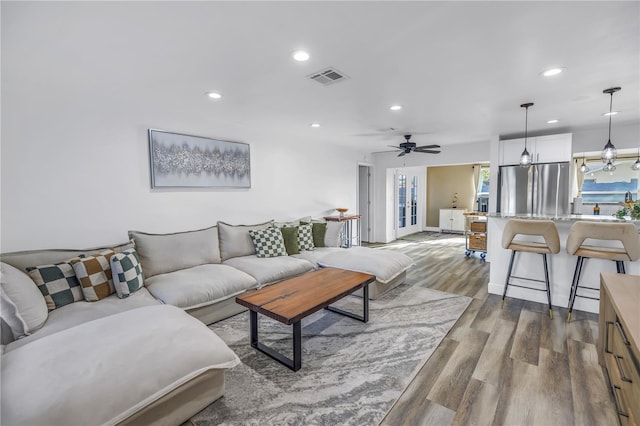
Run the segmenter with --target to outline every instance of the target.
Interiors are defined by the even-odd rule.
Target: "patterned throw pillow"
[[[116,253],[112,250],[106,250],[97,254],[83,258],[73,259],[70,262],[74,269],[76,276],[80,282],[83,294],[86,301],[93,302],[106,298],[114,292],[110,262],[110,258]]]
[[[299,250],[313,250],[314,248],[312,229],[312,224],[301,224],[298,228],[298,232]]]
[[[298,230],[298,226],[285,226],[280,228],[283,237],[286,250],[288,255],[299,254]]]
[[[269,227],[271,228],[256,230],[248,230],[254,245],[257,257],[261,258],[282,256],[286,256],[287,254],[282,233],[278,228]]]
[[[83,293],[79,282],[70,261],[53,264],[27,268],[28,273],[44,296],[47,305],[47,309],[50,311],[68,304],[83,300]]]
[[[144,283],[144,276],[138,255],[135,249],[128,249],[111,257],[111,268],[113,272],[113,281],[118,298],[125,298],[143,287]]]

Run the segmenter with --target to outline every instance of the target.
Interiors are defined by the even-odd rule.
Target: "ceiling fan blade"
[[[436,150],[415,150],[415,152],[424,153],[434,154],[438,154],[442,151]]]
[[[429,145],[419,146],[415,148],[417,149],[428,149],[441,148],[441,146],[439,145],[434,144],[433,145]]]
[[[403,151],[399,153],[398,156],[398,157],[403,156],[407,153],[404,151]]]
[[[402,149],[401,147],[392,145],[386,145],[389,147],[394,148],[400,150],[398,149]]]

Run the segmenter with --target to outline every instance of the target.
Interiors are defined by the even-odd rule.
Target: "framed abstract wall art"
[[[250,173],[250,148],[249,144],[167,132],[153,129],[149,129],[149,145],[152,188],[191,187],[250,188],[251,184]]]

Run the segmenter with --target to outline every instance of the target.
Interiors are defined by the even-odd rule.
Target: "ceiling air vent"
[[[339,71],[334,68],[328,68],[321,71],[308,75],[307,77],[325,86],[337,82],[347,79],[348,77]]]

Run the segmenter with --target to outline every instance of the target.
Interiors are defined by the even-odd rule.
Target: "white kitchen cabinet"
[[[534,163],[568,162],[572,160],[572,133],[537,137],[535,141],[535,154],[532,158]]]
[[[572,133],[562,134],[527,138],[527,149],[531,155],[533,163],[541,163],[562,162],[571,161],[572,157]],[[499,165],[518,165],[524,148],[524,138],[500,141],[500,148]]]
[[[442,232],[464,232],[465,228],[465,218],[464,213],[467,209],[461,209],[457,208],[455,209],[440,209],[439,216],[439,227]]]
[[[499,165],[515,165],[519,164],[520,158],[522,153],[524,149],[524,138],[519,139],[515,139],[507,140],[500,141],[500,152]],[[532,145],[535,138],[527,138],[527,149],[531,155],[533,149]]]

